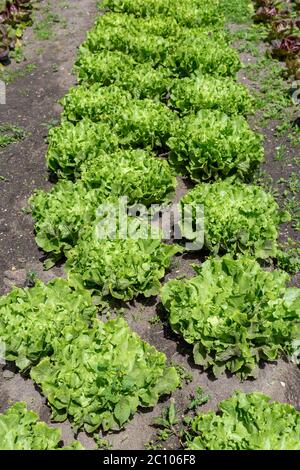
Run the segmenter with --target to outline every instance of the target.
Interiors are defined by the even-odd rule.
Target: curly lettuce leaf
[[[172,84],[171,71],[163,67],[153,68],[151,63],[140,64],[136,63],[132,57],[124,53],[117,51],[108,51],[104,50],[96,54],[86,51],[78,56],[75,66],[75,71],[80,82],[89,84],[98,83],[104,86],[114,85],[129,92],[133,98],[139,99],[143,99],[147,98],[159,100],[165,100]]]
[[[98,208],[108,200],[115,200],[119,197],[126,197],[129,205],[138,203],[146,205],[155,204],[160,204],[171,199],[176,186],[176,179],[166,161],[155,157],[153,153],[137,149],[129,151],[123,150],[110,154],[103,152],[96,157],[89,159],[77,169],[77,173],[81,172],[81,180],[77,180],[74,184],[70,181],[59,181],[49,193],[39,189],[30,199],[30,203],[35,224],[36,240],[40,248],[47,252],[51,252],[58,255],[68,250],[78,242],[79,232],[84,226],[89,225],[96,219]]]
[[[100,8],[107,7],[116,12],[133,14],[137,17],[154,17],[158,15],[163,15],[163,18],[172,17],[181,24],[188,27],[201,27],[215,24],[221,27],[223,26],[223,17],[220,11],[218,0],[212,0],[209,4],[203,0],[191,0],[183,2],[180,0],[134,0],[105,0],[101,3]]]
[[[67,121],[62,122],[60,126],[53,128],[49,131],[48,142],[49,143],[46,157],[46,161],[49,169],[60,177],[68,178],[76,176],[76,170],[87,158],[91,158],[97,155],[102,150],[109,153],[119,148],[119,139],[117,135],[107,123],[95,123],[86,118],[75,124]]]
[[[140,203],[147,205],[164,202],[171,199],[176,187],[176,179],[167,161],[162,159],[158,159],[153,152],[138,149],[132,150],[121,150],[112,154],[102,153],[90,160],[88,160],[81,166],[81,178],[87,187],[101,189],[106,197],[113,196],[127,196],[129,204]]]
[[[105,192],[100,189],[89,190],[82,181],[72,182],[63,180],[56,184],[49,193],[42,190],[37,190],[30,200],[32,215],[35,221],[36,242],[45,252],[59,255],[71,248],[78,242],[79,233],[82,227],[91,223],[95,220],[98,207],[106,200]]]
[[[149,99],[140,100],[132,98],[130,94],[114,86],[106,87],[102,87],[97,84],[95,84],[90,87],[84,85],[76,87],[70,90],[69,94],[63,98],[62,103],[64,110],[63,116],[69,120],[75,122],[79,121],[83,118],[87,118],[95,122],[101,121],[110,125],[118,136],[123,145],[130,145],[136,147],[145,147],[149,146],[153,148],[158,146],[163,147],[170,136],[176,120],[176,115],[163,104]]]

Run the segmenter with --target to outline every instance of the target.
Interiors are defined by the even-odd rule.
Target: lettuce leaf
[[[74,183],[70,181],[60,181],[48,193],[42,190],[37,190],[30,200],[32,215],[35,221],[36,243],[46,252],[51,252],[58,255],[68,250],[78,242],[79,231],[83,226],[88,225],[95,220],[97,208],[105,199],[105,194],[99,189],[89,190],[81,180]]]
[[[50,130],[48,138],[48,149],[46,159],[47,164],[49,169],[61,177],[74,177],[74,173],[86,159],[98,155],[100,150],[111,152],[116,150],[119,146],[119,138],[107,123],[94,123],[87,119],[83,119],[75,125],[65,120],[61,125]]]
[[[176,187],[176,179],[166,161],[157,158],[150,152],[137,149],[129,151],[123,150],[110,154],[103,152],[96,157],[89,159],[76,170],[77,175],[81,171],[82,180],[78,180],[74,183],[67,181],[59,181],[49,193],[39,189],[30,199],[30,203],[33,217],[35,221],[36,242],[44,251],[59,254],[66,251],[78,242],[79,232],[84,226],[89,225],[96,219],[97,211],[101,204],[110,201],[115,201],[119,197],[127,197],[129,205],[140,203],[145,205],[158,204],[169,201]]]
[[[113,196],[127,196],[129,204],[140,203],[147,205],[164,202],[172,199],[173,194],[176,187],[176,179],[167,161],[156,157],[152,152],[139,149],[133,150],[123,150],[110,154],[102,152],[96,157],[85,162],[81,167],[81,179],[88,188],[96,188],[102,191],[107,198]]]
[[[102,8],[107,7],[116,12],[129,13],[141,17],[163,15],[164,18],[173,17],[179,23],[189,27],[196,27],[216,24],[222,27],[223,25],[223,18],[220,12],[218,1],[214,0],[209,3],[203,0],[191,0],[183,2],[180,0],[134,0],[104,0],[100,6]]]
[[[171,71],[163,67],[153,68],[152,63],[138,64],[130,56],[118,51],[103,51],[95,54],[88,51],[78,56],[75,66],[75,71],[80,83],[84,83],[89,84],[98,83],[104,86],[114,85],[129,92],[133,98],[140,99],[150,98],[158,100],[165,100],[171,86],[172,81],[171,76]]]
[[[176,23],[166,23],[166,20],[153,19],[149,20],[133,20],[123,15],[113,15],[109,14],[101,17],[92,30],[88,33],[87,38],[79,50],[80,57],[90,52],[97,53],[104,51],[118,51],[130,55],[136,62],[145,63],[149,62],[155,67],[162,65],[171,69],[173,74],[185,77],[198,69],[205,73],[209,73],[224,76],[236,76],[237,71],[242,67],[237,51],[229,46],[226,34],[222,31],[215,31],[198,28],[191,29],[176,27]]]
[[[164,147],[165,143],[170,136],[176,117],[174,113],[161,103],[147,99],[143,100],[134,99],[126,92],[113,86],[109,87],[102,87],[97,84],[90,87],[80,86],[74,88],[66,95],[62,101],[64,108],[63,116],[69,120],[74,122],[78,121],[82,118],[88,118],[94,121],[101,121],[109,124],[113,130],[120,138],[122,145],[130,145],[135,147],[139,146]]]

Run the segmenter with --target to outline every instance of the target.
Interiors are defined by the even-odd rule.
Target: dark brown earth
[[[61,8],[62,2],[52,0],[42,3],[42,11],[48,4],[53,12],[60,11],[66,21],[65,28],[60,24],[54,25],[52,39],[47,41],[38,41],[32,28],[27,30],[24,40],[25,63],[11,65],[12,70],[24,70],[27,62],[37,66],[33,72],[24,74],[8,85],[7,106],[0,106],[0,122],[17,124],[25,128],[31,135],[21,142],[12,144],[0,153],[0,175],[4,176],[6,181],[0,181],[0,261],[1,291],[6,292],[13,283],[21,286],[25,284],[27,271],[36,271],[43,280],[62,274],[62,270],[57,268],[46,273],[42,268],[42,253],[38,250],[34,240],[33,223],[30,216],[23,213],[22,209],[35,188],[50,188],[45,163],[47,124],[59,118],[60,108],[56,103],[75,81],[71,73],[77,46],[83,41],[86,31],[91,27],[96,10],[96,0],[85,0],[63,1],[69,8]],[[162,323],[153,325],[148,321],[160,312],[158,298],[146,301],[130,303],[124,315],[132,328],[144,339],[165,353],[170,361],[184,366],[193,376],[193,381],[173,394],[177,408],[182,415],[188,403],[190,395],[198,385],[211,395],[211,400],[202,410],[216,408],[219,401],[230,396],[234,390],[265,392],[274,399],[291,403],[300,409],[300,372],[297,367],[282,360],[275,364],[263,364],[257,380],[241,382],[235,377],[225,375],[216,380],[193,364],[191,350]],[[43,398],[30,379],[23,377],[8,366],[0,368],[0,412],[16,401],[25,400],[30,408],[38,412],[43,420],[50,423],[50,411]],[[153,418],[159,415],[164,404],[160,403],[154,409],[137,413],[124,431],[106,436],[114,449],[143,449],[145,445],[154,436]],[[274,161],[275,149],[278,145],[272,126],[265,130],[266,138],[266,169],[275,177],[287,177],[290,170],[281,162]],[[184,274],[193,275],[191,263],[200,262],[195,254],[178,258],[167,278]],[[65,444],[74,437],[70,425],[67,421],[58,427],[62,427]],[[79,438],[86,447],[94,448],[94,441],[84,433],[80,433]],[[186,184],[180,179],[176,199],[186,192]],[[241,73],[240,79],[252,86]],[[179,447],[175,440],[170,446]],[[300,285],[296,277],[294,283]]]

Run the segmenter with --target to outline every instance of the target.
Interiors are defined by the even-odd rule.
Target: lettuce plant
[[[203,110],[194,115],[189,115],[180,120],[174,128],[174,133],[167,143],[171,150],[171,160],[178,170],[184,170],[191,176],[194,181],[209,180],[219,177],[223,178],[235,174],[242,179],[248,179],[263,159],[264,152],[260,136],[251,130],[246,120],[241,116],[229,117],[218,110]]]
[[[139,407],[147,407],[154,406],[161,395],[171,393],[180,383],[175,369],[166,367],[166,356],[148,344],[142,341],[138,335],[130,330],[124,319],[120,318],[105,323],[96,320],[92,329],[83,329],[80,335],[71,341],[67,338],[59,342],[51,358],[46,358],[31,370],[31,378],[39,384],[52,409],[52,416],[55,421],[63,421],[70,417],[77,428],[83,427],[88,432],[94,432],[101,426],[104,431],[122,428]]]
[[[87,119],[83,119],[75,124],[64,120],[60,126],[50,129],[48,139],[49,144],[46,159],[48,168],[59,176],[64,178],[73,177],[77,170],[86,159],[97,155],[101,149],[109,153],[115,150],[119,147],[119,138],[107,123],[94,123]]]
[[[300,288],[285,288],[290,276],[281,271],[265,272],[257,262],[249,258],[234,259],[228,255],[222,258],[210,259],[200,267],[195,267],[197,276],[187,280],[171,280],[163,287],[161,295],[163,304],[168,312],[170,325],[175,332],[183,336],[186,342],[194,346],[193,352],[195,363],[207,369],[211,367],[215,376],[227,370],[238,374],[241,378],[254,377],[258,374],[258,365],[260,360],[275,360],[283,354],[294,354],[295,345],[300,339]]]
[[[46,423],[38,421],[39,417],[35,412],[27,410],[27,405],[23,402],[18,402],[13,405],[4,413],[0,415],[0,450],[46,450],[57,450],[61,448],[61,430],[57,428],[47,426]],[[66,450],[83,450],[82,445],[76,440],[69,446],[62,448]]]
[[[148,0],[147,2],[143,0],[135,0],[134,2],[131,0],[105,0],[101,3],[101,7],[107,7],[116,12],[127,13],[133,14],[137,17],[150,17],[159,15],[163,15],[164,18],[172,17],[181,24],[188,27],[200,27],[216,24],[222,27],[223,25],[223,18],[220,12],[218,1],[214,0],[209,3],[209,4],[203,0],[190,0],[183,2],[180,0]]]
[[[196,207],[202,205],[204,209],[204,239],[205,247],[215,254],[220,252],[245,253],[264,259],[277,256],[278,248],[277,243],[279,234],[278,232],[280,224],[290,219],[289,214],[281,212],[279,207],[271,194],[265,192],[261,187],[253,185],[247,185],[237,181],[233,183],[232,178],[224,181],[218,181],[211,184],[203,183],[198,185],[181,199],[181,210],[185,212],[185,216],[195,225]],[[195,240],[196,235],[188,224],[182,222],[182,234],[186,239]]]
[[[87,187],[100,189],[106,197],[114,196],[118,197],[123,196],[127,196],[129,204],[140,203],[147,205],[164,202],[171,199],[176,187],[176,179],[167,161],[156,157],[152,152],[139,149],[132,150],[120,150],[114,153],[110,154],[103,152],[96,157],[85,162],[81,168],[81,178]]]
[[[101,87],[97,84],[90,87],[80,86],[72,89],[69,93],[62,101],[64,108],[64,117],[71,121],[77,122],[82,118],[88,118],[94,121],[101,121],[112,126],[113,131],[118,135],[122,145],[141,146],[150,146],[153,148],[157,146],[164,146],[166,141],[170,136],[176,120],[176,115],[163,104],[148,99],[142,100],[132,99],[129,94],[115,87]]]
[[[96,315],[97,309],[93,305],[90,293],[80,288],[72,289],[65,279],[55,279],[48,284],[38,283],[32,288],[15,288],[7,295],[0,298],[0,338],[5,346],[5,358],[9,361],[14,361],[21,370],[25,369],[38,362],[42,357],[52,354],[55,341],[62,335],[67,334],[71,338],[73,334],[88,326],[90,322]]]
[[[88,51],[78,57],[75,68],[76,73],[78,78],[81,83],[85,82],[89,84],[98,83],[104,86],[114,85],[129,92],[133,98],[142,99],[146,98],[157,99],[165,99],[168,92],[171,86],[172,80],[170,77],[171,73],[168,69],[161,67],[153,68],[151,63],[138,64],[130,56],[118,51],[104,51],[94,54]]]
[[[192,34],[189,30],[181,29],[178,37],[174,36],[166,37],[160,36],[143,29],[124,27],[113,25],[105,27],[101,22],[87,35],[85,43],[80,47],[79,55],[84,56],[87,52],[97,53],[103,51],[118,51],[129,55],[136,61],[142,63],[151,62],[153,66],[162,65],[171,69],[172,73],[179,76],[186,76],[196,71],[223,76],[235,76],[241,65],[238,53],[228,45],[228,41],[224,33],[195,29]]]
[[[78,121],[84,117],[90,118],[93,121],[98,121],[109,117],[113,113],[121,109],[126,108],[131,100],[131,94],[113,85],[108,87],[103,87],[95,84],[90,87],[84,84],[82,85],[73,87],[61,100],[61,104],[64,109],[63,117],[67,118],[69,121],[74,122]]]
[[[186,448],[190,450],[279,450],[300,450],[300,413],[292,406],[286,403],[270,402],[270,397],[258,392],[247,394],[236,392],[232,397],[219,403],[219,413],[211,412],[201,413],[192,420],[190,430],[186,435]]]
[[[56,255],[60,255],[75,245],[78,241],[79,234],[80,230],[83,226],[88,225],[94,221],[96,217],[96,212],[101,203],[105,201],[105,194],[99,189],[89,190],[81,180],[74,183],[70,181],[60,181],[48,193],[42,190],[37,190],[30,200],[32,215],[35,221],[36,243],[46,252],[50,252]]]
[[[77,244],[81,229],[90,224],[96,219],[98,208],[108,200],[115,200],[120,197],[127,197],[129,205],[140,203],[145,205],[160,204],[171,199],[176,186],[176,179],[166,161],[157,158],[150,152],[138,150],[122,150],[111,154],[101,153],[96,157],[88,160],[80,168],[82,180],[77,180],[74,184],[70,181],[59,181],[49,193],[42,190],[36,191],[30,202],[33,217],[35,221],[36,241],[40,248],[47,252],[51,252],[58,255]]]
[[[175,80],[172,86],[170,102],[173,108],[178,109],[181,113],[186,114],[193,112],[197,112],[203,109],[217,109],[228,115],[242,114],[246,114],[251,112],[253,108],[253,101],[246,87],[240,84],[236,83],[233,79],[224,77],[222,79],[212,76],[202,74],[194,76]]]
[[[146,298],[157,294],[160,289],[160,280],[164,277],[166,269],[170,266],[172,256],[182,250],[177,245],[164,245],[160,240],[161,234],[156,230],[151,232],[148,224],[136,218],[124,216],[121,221],[122,226],[113,226],[109,217],[102,220],[97,219],[95,224],[82,230],[78,244],[67,253],[66,269],[70,278],[74,279],[84,287],[99,290],[104,295],[110,295],[121,300],[130,300],[142,293]],[[110,215],[114,217],[113,210],[108,208]],[[122,233],[126,228],[126,233]]]
[[[203,74],[210,74],[222,77],[235,77],[241,67],[241,63],[237,51],[229,46],[226,39],[219,35],[213,34],[209,32],[203,32],[203,34],[195,37],[190,35],[177,42],[175,47],[169,51],[162,64],[171,69],[173,73],[181,77],[185,77],[197,71]]]

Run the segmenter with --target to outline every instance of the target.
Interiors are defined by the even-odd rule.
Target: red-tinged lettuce
[[[298,54],[300,50],[300,37],[296,36],[290,36],[281,40],[277,40],[272,42],[272,54],[274,57],[281,58],[285,58],[292,55]]]
[[[0,61],[6,60],[8,57],[10,49],[12,49],[17,45],[17,41],[22,37],[23,30],[30,24],[31,20],[32,6],[32,2],[27,0],[19,0],[5,1],[1,0],[0,5]]]
[[[272,6],[263,6],[259,8],[258,9],[253,17],[254,21],[259,22],[263,22],[263,23],[271,21],[278,15],[278,10],[276,7]]]

